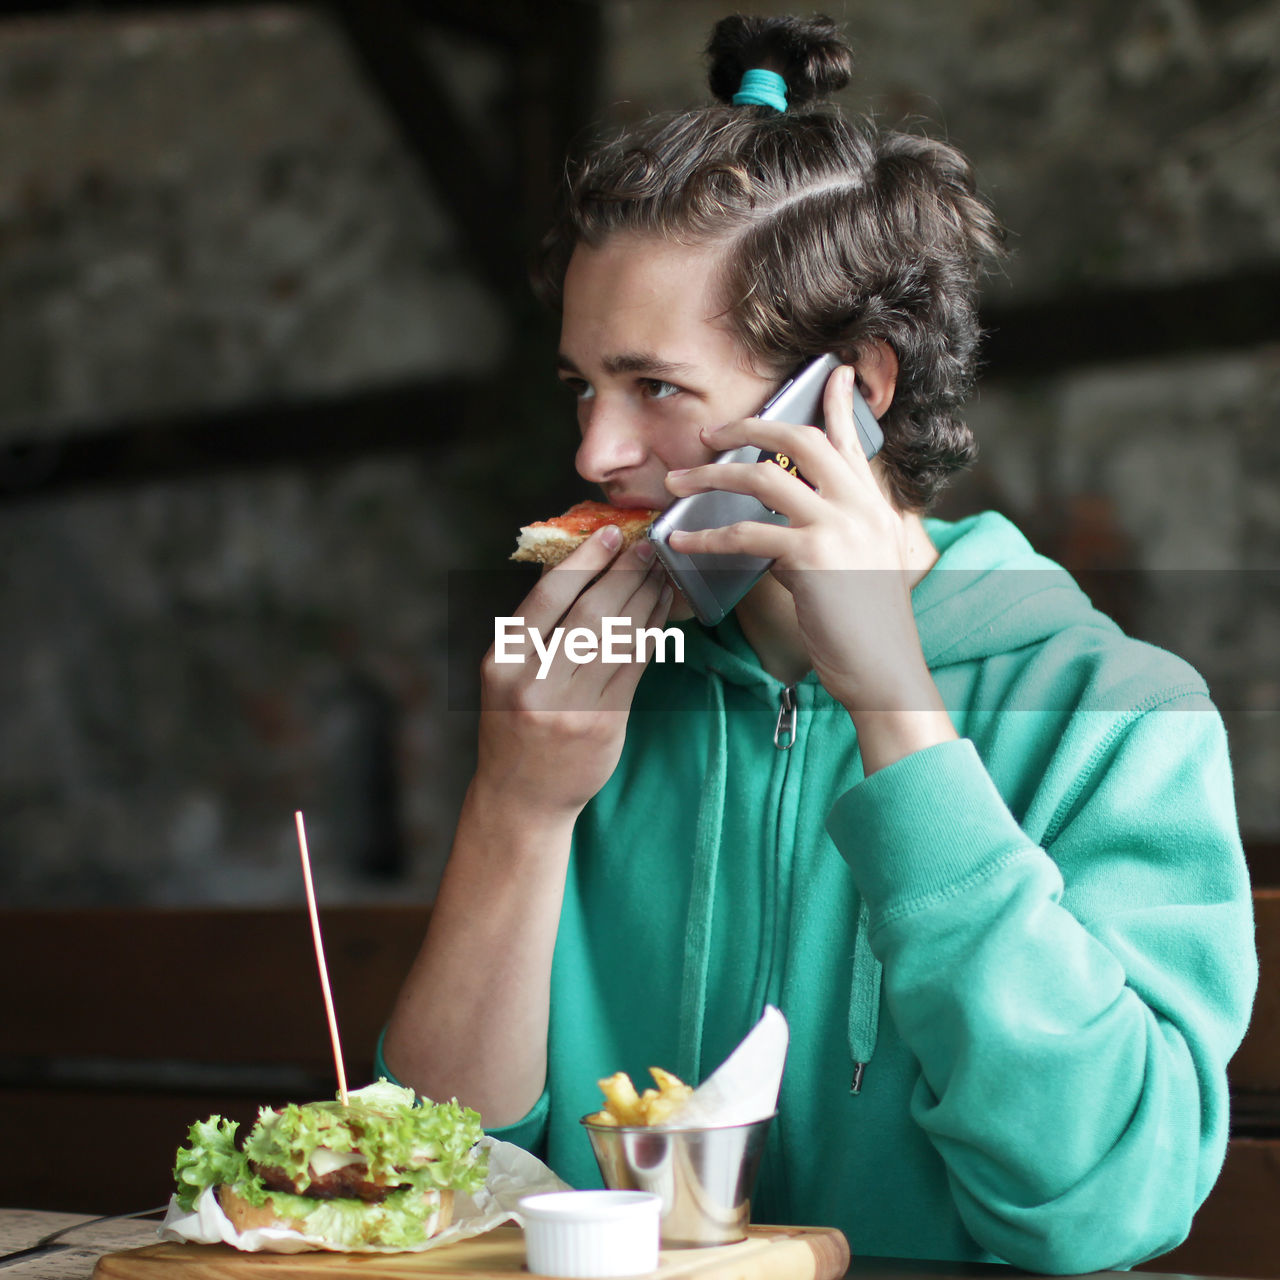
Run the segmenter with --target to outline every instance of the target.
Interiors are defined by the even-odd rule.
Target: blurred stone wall
[[[248,471],[43,494],[36,473],[0,506],[0,901],[20,905],[121,902],[279,902],[298,897],[291,810],[306,808],[319,885],[328,899],[432,894],[468,768],[469,726],[448,706],[446,571],[493,561],[486,507],[483,469],[501,464],[474,438],[465,482],[416,451],[327,465],[305,458]],[[551,358],[466,270],[440,204],[320,9],[254,6],[137,16],[0,20],[0,444],[90,433],[120,419],[331,394],[462,372],[522,391]],[[860,55],[846,104],[944,133],[969,153],[1015,238],[1007,275],[990,283],[992,307],[1275,269],[1280,251],[1280,0],[1128,0],[1044,6],[904,0],[894,5],[834,4]],[[1280,686],[1274,657],[1280,559],[1280,342],[1261,331],[1255,344],[1163,359],[1106,359],[1032,375],[993,370],[971,407],[983,461],[946,501],[949,514],[993,504],[1014,517],[1043,548],[1097,574],[1089,581],[1131,628],[1185,654],[1205,670],[1229,718],[1245,832],[1280,841]],[[616,120],[704,95],[699,47],[724,6],[699,0],[608,2],[604,114]],[[466,81],[479,96],[500,91],[481,52],[470,51]],[[548,418],[543,439],[571,447],[572,425]]]
[[[841,98],[844,107],[873,113],[885,124],[913,123],[960,146],[974,160],[981,184],[1012,231],[1015,254],[1006,281],[993,281],[992,301],[1015,295],[1021,301],[1103,283],[1171,281],[1274,262],[1280,251],[1280,5],[1271,0],[1198,3],[1194,0],[1079,0],[1069,5],[1013,4],[995,0],[905,0],[894,5],[845,0],[818,8],[840,21],[856,53],[855,80]],[[778,5],[756,1],[729,6],[709,0],[625,0],[612,6],[610,84],[619,116],[684,105],[706,91],[698,52],[714,22],[726,12],[776,13]]]
[[[319,467],[304,457],[263,470],[43,495],[29,447],[7,460],[11,499],[0,508],[0,689],[0,903],[292,902],[300,891],[292,809],[306,809],[318,881],[331,900],[433,892],[465,775],[444,692],[445,570],[468,562],[453,491],[426,454]],[[0,445],[86,435],[118,423],[396,384],[400,379],[490,374],[506,356],[505,311],[462,267],[453,229],[335,29],[306,7],[265,6],[154,15],[0,20]]]

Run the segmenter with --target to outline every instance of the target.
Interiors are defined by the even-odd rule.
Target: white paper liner
[[[489,1170],[485,1186],[472,1195],[455,1194],[453,1222],[444,1231],[409,1249],[370,1245],[337,1246],[292,1230],[280,1228],[258,1228],[239,1233],[224,1214],[212,1188],[204,1189],[191,1212],[184,1211],[172,1197],[166,1217],[157,1230],[161,1240],[207,1244],[223,1242],[246,1252],[296,1253],[311,1250],[362,1253],[421,1252],[481,1234],[509,1220],[521,1221],[515,1207],[521,1197],[539,1192],[569,1189],[545,1164],[520,1147],[486,1136],[479,1141],[489,1152]]]
[[[751,1123],[775,1114],[789,1041],[789,1028],[785,1017],[778,1008],[768,1004],[761,1019],[724,1062],[661,1127],[725,1126]]]

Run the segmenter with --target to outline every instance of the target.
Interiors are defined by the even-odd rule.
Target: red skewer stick
[[[337,1073],[339,1098],[343,1106],[348,1106],[348,1098],[344,1066],[338,1029],[326,964],[314,891],[302,811],[296,811],[295,817],[308,906],[315,950]]]

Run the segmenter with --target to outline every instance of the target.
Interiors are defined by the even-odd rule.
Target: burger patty
[[[277,1166],[251,1165],[269,1190],[288,1192],[319,1199],[356,1198],[369,1203],[379,1203],[393,1192],[411,1184],[405,1183],[380,1183],[369,1180],[367,1166],[361,1163],[346,1166],[319,1177],[313,1177],[305,1188],[299,1187],[299,1181]]]

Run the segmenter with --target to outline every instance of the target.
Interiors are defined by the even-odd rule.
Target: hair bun
[[[745,70],[763,68],[777,72],[786,80],[790,105],[799,106],[828,97],[850,83],[852,53],[833,20],[819,14],[807,19],[792,17],[760,17],[737,14],[718,21],[705,51],[709,62],[709,86],[716,99],[729,104],[737,91]]]

